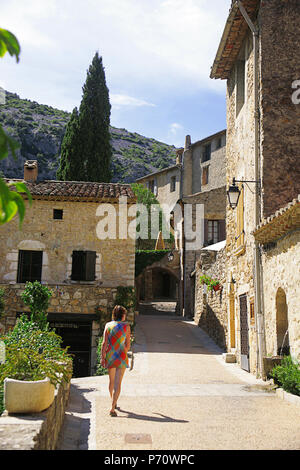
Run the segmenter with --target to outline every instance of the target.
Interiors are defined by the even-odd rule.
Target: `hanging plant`
[[[211,278],[210,276],[204,275],[199,278],[200,283],[208,285],[207,286],[208,290],[212,290],[217,291],[221,289],[220,281],[216,279]]]

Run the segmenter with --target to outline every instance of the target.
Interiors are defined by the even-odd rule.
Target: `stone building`
[[[131,237],[121,237],[119,233],[119,216],[126,206],[119,203],[127,199],[128,207],[137,201],[129,185],[85,182],[37,181],[37,165],[25,162],[24,179],[33,199],[32,207],[27,206],[26,214],[21,231],[16,218],[1,228],[0,253],[0,287],[5,289],[5,314],[1,321],[2,330],[14,326],[17,315],[28,310],[24,305],[20,296],[26,281],[37,280],[49,286],[53,293],[48,312],[48,321],[64,339],[64,343],[70,346],[70,351],[75,353],[74,367],[76,376],[87,375],[93,373],[96,363],[96,349],[101,319],[110,316],[118,286],[134,286],[135,260],[135,239]],[[114,225],[113,215],[116,214],[116,231],[110,230],[105,240],[101,233],[101,224],[105,225],[106,211],[112,211],[111,229]]]
[[[300,170],[298,165],[300,142],[299,125],[300,107],[292,101],[293,82],[300,78],[300,70],[297,52],[300,44],[299,32],[300,4],[295,0],[245,0],[241,1],[235,0],[232,4],[212,69],[211,78],[227,80],[227,126],[226,171],[227,187],[234,187],[235,194],[239,194],[238,205],[234,210],[227,206],[226,221],[226,287],[228,311],[228,332],[227,345],[236,353],[237,359],[243,369],[264,377],[264,357],[278,350],[284,329],[288,323],[290,348],[299,357],[299,312],[295,304],[295,287],[299,281],[299,273],[290,262],[292,256],[296,258],[299,248],[299,233],[297,224],[278,241],[276,248],[268,249],[263,238],[258,237],[260,224],[271,224],[275,222],[263,222],[283,208],[300,194]],[[280,334],[276,333],[275,312],[277,295],[279,310],[288,310],[288,318]],[[288,264],[279,267],[278,261]],[[268,278],[272,285],[266,284]]]
[[[184,148],[177,150],[176,165],[138,179],[137,183],[143,184],[153,192],[161,205],[166,204],[169,208],[170,212],[174,211],[175,245],[180,254],[174,258],[178,261],[178,266],[172,268],[181,274],[177,278],[177,299],[180,304],[177,310],[189,318],[194,316],[194,301],[195,281],[191,274],[194,270],[197,254],[202,247],[213,244],[225,239],[225,218],[226,196],[225,163],[226,129],[213,135],[192,143],[190,136],[186,136]],[[200,243],[188,243],[192,240],[187,236],[188,230],[192,232],[192,236],[199,235]],[[148,280],[152,268],[148,267]],[[203,210],[197,211],[197,206],[201,206]],[[159,274],[156,266],[155,277]],[[165,268],[169,267],[165,258]],[[176,233],[176,228],[180,227]]]

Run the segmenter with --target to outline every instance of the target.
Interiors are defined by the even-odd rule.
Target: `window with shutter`
[[[20,250],[19,252],[18,265],[18,269],[17,282],[20,283],[32,282],[37,281],[41,282],[43,251]]]
[[[72,258],[72,270],[71,279],[75,281],[95,281],[95,270],[96,256],[96,252],[90,251],[73,251]]]
[[[237,217],[236,230],[236,234],[235,238],[236,242],[236,254],[241,254],[244,250],[245,242],[244,238],[245,234],[244,229],[244,187],[241,183],[239,186],[240,192],[241,190],[237,208],[236,211]]]
[[[202,169],[202,185],[206,185],[208,184],[209,174],[209,167],[207,166],[203,168]]]

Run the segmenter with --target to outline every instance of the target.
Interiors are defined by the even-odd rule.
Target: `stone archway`
[[[276,295],[276,327],[277,349],[277,353],[278,355],[282,353],[287,355],[289,352],[289,337],[288,326],[289,328],[288,321],[288,310],[285,291],[281,288],[278,288]]]
[[[181,310],[181,290],[182,290],[180,278],[180,255],[178,251],[174,250],[173,253],[173,258],[170,260],[166,254],[161,260],[160,260],[149,265],[137,276],[135,281],[138,305],[141,302],[153,302],[157,301],[170,302],[174,302],[176,305],[176,311],[178,314]]]
[[[172,272],[171,274],[168,270],[161,268],[154,268],[150,271],[152,271],[152,296],[153,300],[157,300],[162,299],[176,301],[178,297],[178,288],[177,286],[178,282],[176,278]]]

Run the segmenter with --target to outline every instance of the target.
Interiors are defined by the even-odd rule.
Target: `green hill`
[[[61,142],[65,131],[66,125],[70,117],[70,113],[26,99],[22,99],[15,93],[5,92],[5,104],[0,104],[0,122],[6,131],[10,135],[20,143],[20,148],[17,153],[18,157],[17,161],[10,157],[0,161],[0,173],[8,178],[22,178],[24,162],[28,160],[38,160],[39,170],[39,180],[56,180],[56,172],[59,163]],[[112,182],[130,183],[147,174],[175,164],[175,147],[135,133],[129,132],[125,129],[111,127],[111,133],[113,150],[112,169]]]

